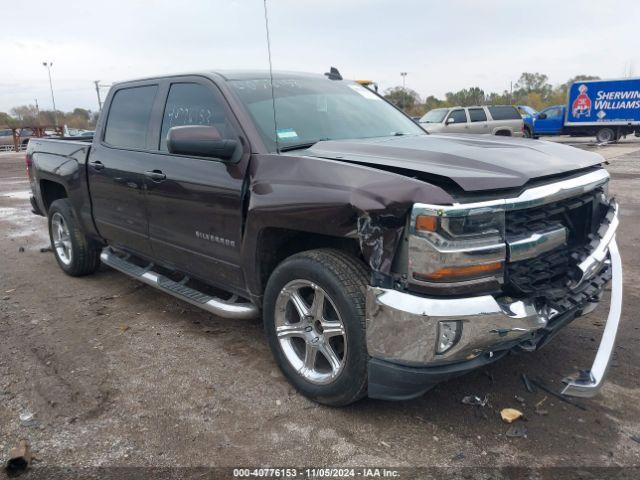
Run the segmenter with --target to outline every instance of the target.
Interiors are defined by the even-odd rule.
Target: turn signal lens
[[[475,265],[459,267],[449,267],[440,269],[430,274],[424,274],[414,273],[414,277],[419,280],[435,281],[458,280],[466,278],[474,278],[497,272],[502,269],[503,265],[502,262],[497,262],[481,265]]]
[[[423,215],[419,215],[416,219],[416,229],[419,230],[432,232],[436,232],[438,224],[438,218],[433,216]]]

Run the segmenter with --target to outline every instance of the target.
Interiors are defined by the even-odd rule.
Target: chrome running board
[[[100,258],[103,263],[142,282],[158,289],[220,317],[238,319],[249,319],[257,317],[259,313],[258,308],[250,302],[237,302],[237,296],[233,295],[228,301],[208,295],[185,285],[186,281],[176,282],[167,277],[153,271],[153,264],[143,268],[117,255],[109,246],[102,250]]]

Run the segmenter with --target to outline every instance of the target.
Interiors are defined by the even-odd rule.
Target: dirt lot
[[[63,275],[50,252],[39,252],[49,244],[45,219],[31,215],[22,155],[0,153],[0,451],[5,459],[11,447],[25,437],[37,453],[37,466],[316,466],[323,465],[346,466],[623,466],[640,465],[640,332],[637,317],[640,301],[640,142],[628,141],[616,146],[596,147],[587,141],[564,139],[583,148],[596,149],[611,160],[612,190],[622,204],[619,240],[625,268],[625,302],[618,346],[608,382],[598,398],[581,401],[584,411],[543,392],[527,393],[520,379],[522,372],[557,391],[561,377],[591,365],[606,317],[607,305],[567,327],[545,350],[531,354],[513,355],[483,370],[443,384],[422,398],[400,403],[366,400],[343,410],[321,407],[296,394],[279,373],[268,350],[259,322],[218,319],[107,268],[81,280]],[[506,438],[507,427],[497,413],[504,407],[518,407],[526,413],[527,438]],[[489,396],[490,405],[480,409],[460,403],[465,395]],[[534,405],[545,398],[546,415],[536,415]],[[35,420],[25,426],[19,417],[24,412],[33,412]]]

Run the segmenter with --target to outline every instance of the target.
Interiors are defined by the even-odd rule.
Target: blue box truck
[[[640,78],[626,78],[614,80],[599,80],[577,81],[570,86],[566,105],[556,105],[547,108],[529,118],[525,123],[526,135],[535,137],[550,135],[595,136],[598,142],[613,142],[627,135],[634,134],[640,137]]]

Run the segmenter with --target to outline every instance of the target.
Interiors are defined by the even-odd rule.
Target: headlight
[[[410,220],[408,253],[410,282],[435,288],[449,288],[455,285],[460,286],[486,284],[502,284],[504,263],[506,259],[506,248],[504,236],[505,222],[504,208],[499,207],[471,206],[437,207],[415,204]]]

